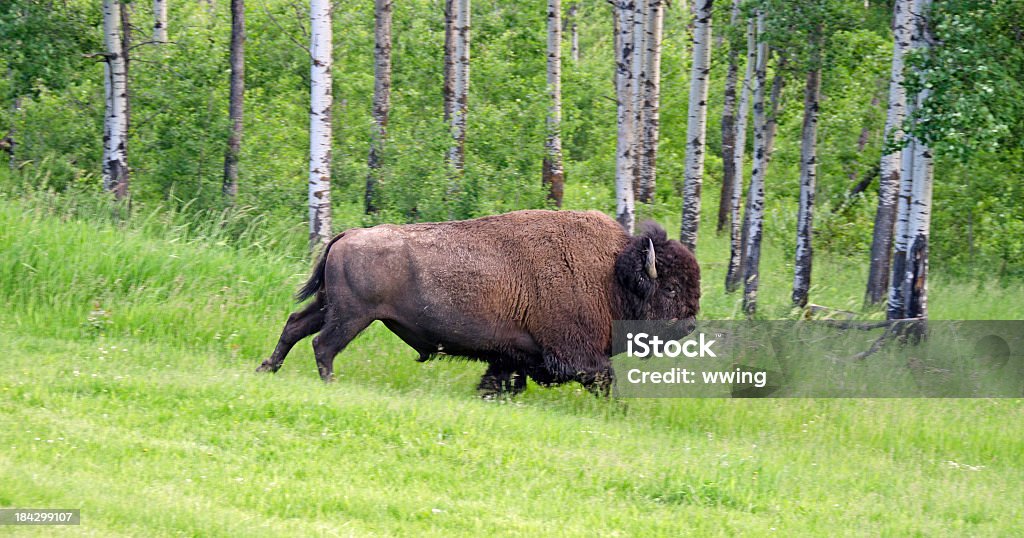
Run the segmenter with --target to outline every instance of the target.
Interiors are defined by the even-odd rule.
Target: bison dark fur
[[[595,392],[606,393],[613,378],[610,359],[613,319],[660,319],[692,322],[699,309],[700,270],[692,253],[655,223],[645,223],[639,235],[630,238],[614,220],[599,212],[529,210],[465,221],[385,226],[349,230],[335,237],[324,250],[311,277],[296,295],[300,301],[316,296],[306,308],[290,315],[273,353],[258,370],[277,372],[294,343],[319,331],[313,345],[320,376],[326,381],[332,380],[334,356],[374,320],[379,320],[426,359],[440,353],[486,361],[489,366],[478,387],[484,395],[524,390],[527,376],[544,386],[576,380]]]

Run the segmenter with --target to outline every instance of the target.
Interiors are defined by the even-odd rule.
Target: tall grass
[[[256,354],[266,342],[260,341],[265,321],[283,319],[291,307],[290,296],[310,267],[304,224],[269,220],[248,206],[197,210],[189,201],[153,207],[112,205],[104,194],[83,190],[58,193],[49,190],[15,189],[9,186],[0,192],[0,236],[5,255],[0,265],[0,292],[25,324],[65,338],[97,333],[166,335],[185,345],[212,345],[229,340],[243,355]],[[1024,319],[1024,283],[971,281],[946,278],[938,267],[932,273],[930,308],[934,319]],[[866,268],[860,259],[821,251],[816,258],[812,302],[861,313],[864,317],[881,317],[881,309],[863,309],[862,294]],[[706,228],[701,235],[697,253],[702,267],[702,319],[741,319],[741,295],[722,292],[729,239]],[[770,242],[765,245],[761,269],[760,318],[781,319],[799,316],[789,305],[792,269],[790,254]],[[660,221],[672,234],[678,226],[678,213],[663,203],[647,209],[648,216]],[[341,212],[338,228],[357,224],[364,218],[357,211]],[[584,192],[573,198],[586,199]]]
[[[1021,506],[1024,400],[598,400],[576,386],[530,389],[513,401],[481,402],[473,389],[483,365],[462,361],[414,362],[415,353],[380,325],[374,325],[337,358],[338,384],[319,383],[308,344],[300,344],[276,377],[251,373],[272,347],[308,267],[304,226],[279,227],[240,208],[201,213],[188,205],[114,210],[102,200],[43,192],[5,195],[0,207],[0,395],[0,506],[77,507],[84,511],[80,534],[240,536],[313,535],[779,535],[1014,535],[1024,515]],[[930,301],[934,317],[1022,318],[1021,286],[948,280],[937,274]],[[825,253],[815,260],[819,278],[813,301],[859,311],[863,270],[850,259]],[[725,240],[705,232],[698,253],[704,272],[703,318],[737,318],[739,297],[721,293]],[[789,317],[787,254],[770,244],[765,252],[761,299],[764,316]],[[669,211],[654,216],[674,230]],[[44,536],[53,529],[24,529]]]

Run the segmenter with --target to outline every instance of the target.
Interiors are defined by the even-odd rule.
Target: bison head
[[[680,242],[668,239],[665,230],[657,224],[649,221],[642,225],[640,234],[630,238],[624,250],[618,255],[615,265],[615,275],[618,288],[619,315],[623,319],[646,320],[668,320],[684,322],[687,326],[686,331],[690,331],[699,308],[700,290],[700,270],[694,255]]]

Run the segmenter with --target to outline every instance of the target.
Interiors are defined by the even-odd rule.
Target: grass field
[[[429,535],[686,536],[1019,536],[1024,515],[1024,400],[597,400],[576,386],[529,390],[513,401],[481,402],[473,391],[483,365],[459,361],[414,362],[415,353],[377,324],[356,340],[334,363],[340,382],[326,386],[318,380],[308,343],[300,344],[276,377],[252,372],[271,349],[292,304],[289,296],[306,275],[308,262],[264,248],[236,249],[215,238],[196,238],[149,222],[118,228],[6,200],[0,205],[0,506],[82,508],[79,527],[4,527],[2,534],[128,536]],[[1024,319],[1024,285],[958,282],[936,273],[930,298],[932,316],[941,319]],[[816,259],[812,302],[859,310],[864,276],[859,262],[824,255]],[[735,318],[739,298],[721,293],[726,243],[706,233],[698,253],[705,273],[703,319]],[[790,276],[784,253],[768,248],[764,261],[762,311],[766,317],[786,317]]]

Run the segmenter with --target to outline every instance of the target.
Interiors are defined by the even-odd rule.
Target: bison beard
[[[543,386],[577,381],[595,393],[607,394],[614,375],[610,364],[612,320],[626,319],[694,320],[700,304],[699,268],[692,253],[655,223],[645,223],[639,236],[629,237],[615,221],[600,212],[545,211],[529,210],[465,221],[403,225],[382,225],[367,229],[352,229],[336,236],[324,250],[311,277],[296,295],[299,301],[315,296],[313,303],[289,316],[274,352],[257,370],[276,372],[294,344],[319,331],[312,343],[320,375],[326,382],[333,378],[333,358],[372,321],[379,320],[426,360],[440,353],[485,361],[489,366],[478,387],[484,396],[523,391],[528,376]]]

